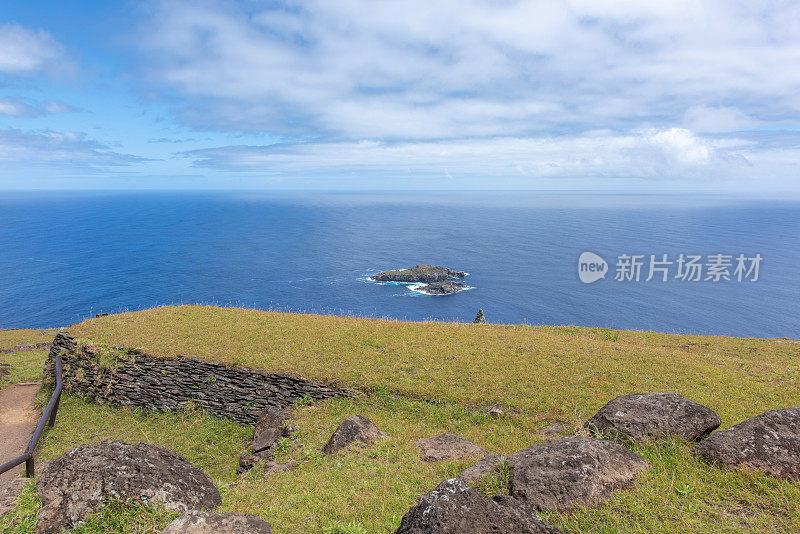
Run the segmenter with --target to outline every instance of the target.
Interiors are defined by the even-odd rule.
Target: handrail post
[[[54,408],[51,413],[49,418],[48,427],[52,428],[54,426],[56,417],[60,402],[60,393],[57,398],[55,403]]]
[[[56,383],[55,388],[27,446],[23,454],[1,465],[0,466],[0,473],[3,473],[17,466],[24,462],[26,465],[26,477],[33,478],[35,474],[35,466],[34,453],[46,423],[52,428],[54,425],[58,408],[60,403],[60,398],[63,387],[62,367],[62,363],[59,352],[50,350],[55,360],[55,373]]]

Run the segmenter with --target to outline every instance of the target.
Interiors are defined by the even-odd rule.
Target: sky
[[[64,2],[30,0],[0,4],[0,189],[532,189],[629,190],[800,193],[800,1],[624,0],[493,1],[465,0],[418,1],[314,0],[275,2],[240,1]]]

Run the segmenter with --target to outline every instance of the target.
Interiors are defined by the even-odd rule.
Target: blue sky
[[[712,1],[430,1],[380,2],[361,0],[266,2],[34,2],[5,2],[0,9],[0,189],[558,189],[800,192],[800,3]]]

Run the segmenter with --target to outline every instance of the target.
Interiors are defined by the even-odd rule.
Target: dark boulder
[[[487,453],[484,449],[463,437],[453,434],[445,433],[437,436],[420,439],[414,442],[415,446],[420,449],[422,461],[431,462],[446,460],[467,458],[472,457],[484,457]]]
[[[473,322],[473,323],[477,324],[481,324],[486,323],[486,320],[484,312],[481,307],[477,313]]]
[[[215,513],[201,512],[192,510],[173,520],[160,534],[272,534],[271,524],[253,515],[237,513]]]
[[[389,437],[383,432],[373,423],[368,419],[360,415],[354,415],[343,420],[339,425],[329,440],[323,448],[322,452],[328,454],[333,454],[356,443],[361,443],[370,444],[380,439],[385,439]]]
[[[176,453],[166,449],[142,443],[133,445],[121,441],[77,447],[45,466],[37,483],[37,490],[44,503],[38,517],[37,532],[49,533],[70,527],[101,509],[109,499],[136,502],[143,505],[162,506],[169,510],[183,512],[193,509],[211,509],[221,504],[221,495],[210,479],[202,472]]]
[[[773,410],[747,420],[726,430],[717,432],[695,446],[693,450],[695,454],[707,462],[721,465],[725,467],[759,471],[778,477],[794,480],[800,480],[800,407]]]
[[[577,506],[598,504],[610,497],[613,490],[630,486],[639,472],[648,466],[648,462],[641,456],[613,442],[581,436],[568,436],[548,439],[515,453],[508,458],[511,468],[509,495],[526,501],[538,510],[568,510]]]
[[[409,510],[403,517],[396,534],[560,534],[560,530],[544,523],[536,513],[527,504],[504,495],[490,500],[458,479],[450,479],[443,482],[421,498],[420,503]]]
[[[675,393],[644,393],[619,396],[606,404],[584,425],[587,429],[598,432],[605,437],[621,438],[630,441],[648,441],[668,436],[672,436],[691,441],[701,440],[721,425],[721,417],[709,408]]]
[[[422,264],[410,268],[390,271],[382,271],[371,277],[373,281],[415,283],[425,283],[430,284],[444,281],[453,278],[463,278],[467,274],[460,271],[455,271],[445,267]]]

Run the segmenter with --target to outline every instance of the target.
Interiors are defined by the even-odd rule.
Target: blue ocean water
[[[306,193],[232,192],[0,193],[0,202],[0,328],[64,326],[97,313],[140,309],[164,304],[207,303],[282,310],[397,318],[471,321],[480,306],[491,323],[568,324],[668,332],[800,338],[800,202],[695,195],[501,192]],[[667,254],[672,261],[680,254],[762,256],[758,281],[687,282],[674,278],[675,269],[666,283],[658,276],[646,283],[649,256]],[[475,289],[448,296],[423,296],[404,287],[371,283],[366,277],[380,270],[410,266],[419,263],[443,265],[470,273],[465,282]],[[583,251],[593,251],[609,262],[609,275],[591,285],[578,279],[577,260]],[[645,256],[640,282],[614,280],[615,263],[620,254]]]

